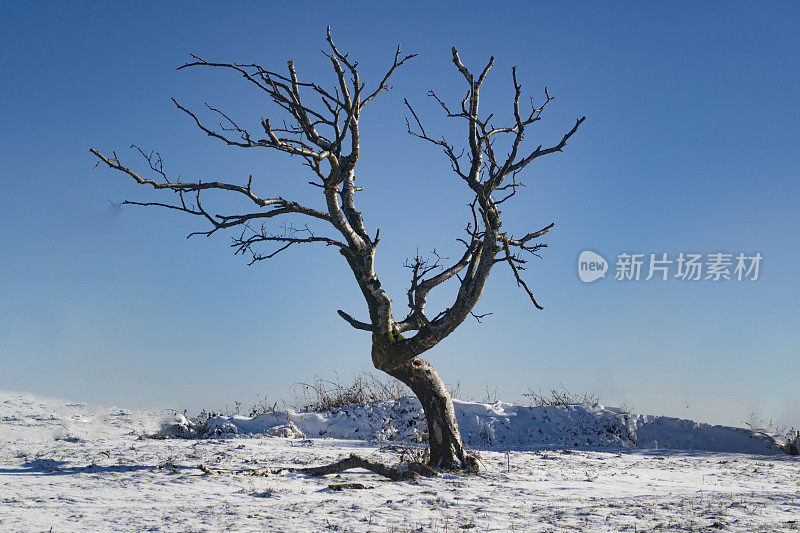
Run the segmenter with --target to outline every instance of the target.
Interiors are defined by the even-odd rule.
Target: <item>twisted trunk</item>
[[[374,269],[375,246],[363,250],[348,249],[342,250],[361,289],[369,308],[370,323],[358,326],[372,331],[372,358],[375,368],[385,372],[408,386],[419,400],[425,413],[428,429],[431,466],[443,468],[474,468],[474,464],[465,455],[451,397],[442,379],[430,363],[416,356],[437,343],[431,342],[422,347],[401,335],[392,316],[392,301],[383,289]],[[353,319],[340,311],[341,316]]]
[[[377,367],[407,385],[419,399],[425,413],[428,429],[428,438],[430,450],[430,466],[444,468],[473,468],[474,466],[465,455],[451,397],[444,383],[432,364],[415,356],[413,359],[399,365],[390,367],[378,366],[382,363],[373,359]]]

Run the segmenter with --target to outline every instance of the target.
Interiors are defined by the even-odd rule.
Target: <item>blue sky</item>
[[[405,133],[403,96],[413,103],[429,129],[463,146],[463,125],[446,121],[425,94],[429,88],[452,100],[462,97],[462,81],[449,59],[454,44],[469,67],[477,70],[494,54],[497,62],[482,94],[482,110],[509,118],[512,89],[509,69],[515,64],[526,93],[541,100],[545,85],[556,98],[526,142],[554,144],[579,115],[589,117],[563,153],[537,160],[522,177],[528,187],[504,209],[505,229],[517,235],[556,222],[548,248],[525,274],[545,310],[534,310],[505,267],[498,265],[477,311],[492,314],[481,324],[469,321],[427,355],[447,381],[476,399],[495,388],[500,399],[519,400],[526,391],[561,384],[574,392],[596,392],[605,404],[626,404],[637,411],[739,425],[752,413],[800,426],[797,311],[798,149],[798,4],[779,1],[759,10],[744,2],[576,3],[558,7],[543,3],[408,3],[381,10],[374,3],[318,4],[300,17],[284,5],[257,3],[103,3],[7,2],[0,5],[0,181],[0,244],[0,387],[103,403],[195,409],[254,402],[257,395],[291,399],[292,384],[338,373],[343,378],[369,366],[369,335],[349,328],[335,313],[338,308],[363,317],[366,309],[343,259],[330,248],[296,249],[250,268],[228,249],[229,236],[185,239],[200,223],[173,213],[133,208],[114,209],[108,201],[158,199],[157,194],[93,164],[90,145],[137,163],[131,143],[159,150],[173,176],[242,182],[252,172],[257,190],[320,202],[303,166],[277,153],[246,153],[219,145],[194,128],[169,99],[200,109],[205,100],[249,124],[278,111],[237,77],[225,72],[175,70],[193,51],[208,59],[258,62],[278,69],[293,58],[302,77],[327,82],[332,76],[322,54],[326,25],[332,25],[337,44],[358,59],[364,79],[376,83],[399,43],[420,55],[395,75],[392,92],[375,101],[362,118],[363,144],[358,179],[366,188],[359,200],[369,229],[381,228],[380,275],[401,313],[409,274],[401,264],[419,248],[454,257],[466,218],[466,191],[440,154]],[[577,256],[585,248],[599,252],[613,264],[618,253],[759,252],[764,256],[758,281],[600,281],[584,285],[577,276]]]

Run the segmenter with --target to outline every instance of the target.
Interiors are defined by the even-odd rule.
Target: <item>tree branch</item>
[[[353,328],[365,331],[373,332],[373,328],[371,324],[359,321],[352,317],[352,316],[341,310],[337,310],[338,315],[349,323]]]
[[[396,69],[403,65],[407,61],[417,56],[417,54],[408,54],[402,59],[398,61],[401,53],[401,46],[398,43],[393,64],[383,78],[374,92],[365,98],[361,105],[362,108],[379,94],[384,91],[389,91],[392,89],[386,84]]]
[[[465,180],[476,195],[471,203],[473,220],[467,228],[471,238],[463,257],[452,267],[425,281],[412,276],[412,286],[409,292],[409,306],[413,309],[404,321],[397,324],[400,331],[417,330],[412,338],[397,340],[403,346],[398,350],[412,357],[432,347],[448,335],[470,315],[479,319],[485,315],[477,315],[472,311],[479,299],[492,268],[498,261],[508,262],[518,286],[523,288],[536,308],[542,309],[530,288],[520,275],[525,260],[512,254],[511,247],[533,254],[548,244],[533,241],[549,232],[553,225],[515,239],[500,231],[501,221],[498,206],[513,197],[522,184],[516,181],[516,174],[536,158],[562,150],[586,118],[579,118],[558,144],[546,149],[540,146],[524,157],[518,155],[527,127],[540,119],[543,111],[553,99],[545,88],[545,101],[538,107],[532,104],[529,112],[523,115],[520,106],[522,87],[517,78],[516,68],[512,68],[512,79],[515,92],[513,102],[513,125],[496,127],[491,124],[493,114],[483,119],[479,116],[479,97],[480,89],[494,63],[492,57],[476,79],[461,60],[457,50],[452,48],[453,62],[467,83],[469,89],[460,104],[460,110],[453,110],[433,91],[429,92],[449,118],[465,118],[468,122],[467,136],[469,145],[470,167],[469,172],[462,172],[453,147],[443,139],[435,139],[428,134],[417,114],[406,100],[406,104],[417,127],[412,129],[410,121],[406,120],[408,133],[440,147],[456,172]],[[453,304],[431,320],[427,320],[422,312],[427,291],[453,276],[458,276],[460,286]],[[510,150],[505,161],[498,161],[495,137],[509,134],[511,138]],[[491,194],[498,190],[509,191],[502,199],[495,200]],[[502,185],[508,175],[512,176],[511,183]],[[498,258],[497,253],[505,254]]]
[[[154,164],[152,152],[149,156],[141,148],[135,147],[147,160],[151,167],[164,177],[164,183],[141,177],[138,173],[123,165],[114,152],[114,158],[108,158],[93,148],[89,150],[101,161],[109,167],[129,175],[139,184],[151,185],[154,189],[167,189],[179,194],[180,204],[170,204],[162,202],[123,201],[124,205],[153,206],[166,208],[205,218],[213,226],[210,230],[190,233],[189,237],[196,235],[210,236],[218,230],[244,224],[254,219],[263,218],[271,218],[282,215],[295,214],[303,215],[332,223],[331,216],[327,213],[304,206],[298,203],[281,198],[264,199],[254,194],[251,187],[252,175],[248,181],[247,187],[219,182],[189,182],[171,181],[166,177],[160,155]],[[200,201],[200,192],[211,189],[230,191],[242,194],[260,207],[267,207],[271,210],[244,214],[226,215],[208,213]],[[194,206],[187,204],[183,195],[186,191],[196,193]]]

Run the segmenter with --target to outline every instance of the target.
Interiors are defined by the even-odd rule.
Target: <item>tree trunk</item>
[[[405,384],[413,391],[421,403],[426,417],[430,450],[430,466],[442,468],[475,468],[474,462],[465,456],[451,396],[440,376],[429,362],[416,357],[395,367],[377,367]]]

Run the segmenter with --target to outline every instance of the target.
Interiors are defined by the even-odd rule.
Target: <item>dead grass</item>
[[[277,412],[277,402],[270,403],[267,399],[267,396],[259,397],[258,396],[258,400],[251,408],[248,416],[252,418],[264,414]]]
[[[419,445],[409,446],[403,446],[399,448],[400,455],[399,460],[400,463],[415,463],[428,464],[430,457],[430,447],[426,444],[423,446]]]
[[[379,376],[368,371],[361,371],[355,375],[350,383],[343,383],[337,374],[335,380],[326,380],[316,377],[312,383],[299,383],[295,385],[295,404],[301,411],[325,411],[353,405],[362,405],[379,401],[393,401],[412,395],[411,390],[399,381],[389,376]]]
[[[529,389],[529,393],[522,395],[531,400],[532,405],[537,406],[560,406],[589,403],[587,404],[593,404],[598,402],[598,395],[591,393],[587,393],[575,394],[568,391],[562,385],[557,387],[551,387],[546,391],[536,391]]]

